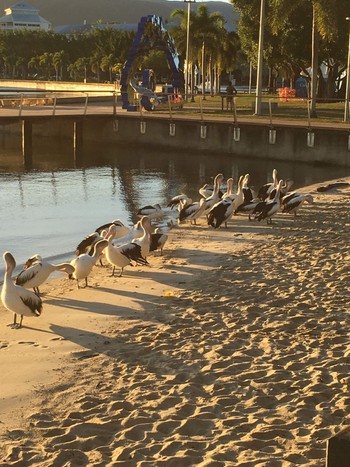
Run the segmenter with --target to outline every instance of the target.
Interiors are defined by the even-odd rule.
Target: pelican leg
[[[124,268],[123,266],[120,271],[119,277],[122,277],[123,272]]]
[[[19,323],[17,323],[17,315],[18,314],[14,313],[14,319],[13,323],[9,324],[8,326],[14,329],[18,329],[22,327],[23,315],[21,315],[21,318]]]
[[[80,289],[79,281],[77,278],[77,288]]]
[[[85,287],[88,287],[88,281],[86,276],[85,281]]]
[[[110,276],[110,277],[114,277],[115,267],[114,265],[113,268],[111,275]]]

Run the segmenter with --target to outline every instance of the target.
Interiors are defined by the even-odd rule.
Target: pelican
[[[74,267],[68,263],[63,263],[54,265],[42,259],[41,255],[35,255],[27,260],[24,268],[17,276],[15,280],[15,284],[26,288],[33,288],[34,292],[38,295],[40,295],[39,286],[43,284],[54,271],[61,271],[71,275],[74,271]]]
[[[15,284],[12,278],[12,274],[16,266],[16,262],[13,256],[10,252],[5,252],[3,255],[6,267],[5,272],[4,281],[1,293],[1,301],[6,309],[14,313],[14,322],[10,325],[15,328],[22,328],[23,316],[36,317],[40,316],[42,312],[42,300],[35,293]],[[20,315],[20,320],[17,324],[17,315]]]
[[[251,221],[251,214],[253,214],[259,212],[259,207],[263,206],[267,203],[264,202],[259,199],[255,198],[249,202],[241,204],[234,212],[234,214],[241,213],[249,214],[248,215],[249,221]]]
[[[287,194],[294,183],[295,182],[291,179],[286,179],[286,181],[284,182],[282,182],[280,193],[280,198],[282,198]],[[276,191],[277,188],[273,188],[270,192],[268,196],[269,199],[273,199],[275,195]]]
[[[219,228],[222,223],[225,223],[225,227],[227,227],[227,222],[231,217],[233,213],[234,209],[233,195],[222,198],[222,199],[212,207],[208,214],[208,224],[215,228]]]
[[[108,230],[111,225],[115,225],[116,227],[114,230],[115,239],[123,237],[129,233],[130,229],[123,224],[120,220],[114,220],[113,222],[105,224],[99,227],[92,233],[87,236],[78,244],[74,253],[78,256],[84,253],[92,254],[92,249],[93,245],[104,238],[103,233]]]
[[[151,226],[151,222],[148,216],[143,216],[140,221],[141,228],[143,232],[144,233],[140,236],[142,237],[134,238],[131,243],[135,243],[140,246],[141,250],[141,255],[145,260],[149,254],[150,250],[150,242]]]
[[[268,223],[272,223],[271,217],[277,213],[280,209],[281,206],[280,193],[282,183],[282,179],[278,183],[276,192],[275,196],[273,200],[269,200],[265,202],[264,206],[262,206],[261,211],[256,215],[256,219],[259,221],[266,219]]]
[[[152,219],[156,219],[161,218],[164,216],[164,212],[161,207],[159,203],[154,205],[148,205],[141,208],[136,212],[136,215],[140,217],[145,216],[147,216],[150,220]]]
[[[102,231],[106,230],[107,232],[111,225],[115,225],[116,226],[115,233],[115,239],[123,237],[129,233],[131,231],[128,227],[124,225],[122,221],[118,219],[116,219],[109,223],[102,225],[95,229],[95,232],[100,233],[98,234],[102,235]]]
[[[212,185],[208,184],[204,184],[199,190],[199,194],[204,198],[206,198],[210,197],[213,193],[215,186],[215,179],[214,182]],[[219,190],[218,194],[220,199],[223,195],[223,192],[219,189]]]
[[[217,174],[214,180],[214,189],[212,193],[209,197],[205,198],[204,205],[204,210],[202,214],[203,214],[207,215],[210,210],[215,204],[219,202],[221,198],[220,199],[219,193],[221,184],[224,178],[223,174],[219,173],[220,174]]]
[[[200,217],[203,214],[205,206],[205,198],[201,198],[199,202],[195,202],[188,205],[183,205],[180,210],[179,212],[178,223],[180,224],[186,221],[190,221],[191,225],[193,221],[196,226],[196,219]]]
[[[273,181],[269,183],[265,184],[259,189],[258,194],[258,198],[263,201],[267,198],[273,188],[277,187],[278,182],[277,175],[277,170],[275,169],[273,169],[272,176]]]
[[[99,241],[93,245],[93,253],[94,254],[90,255],[86,253],[80,255],[73,259],[70,263],[75,269],[73,273],[69,275],[69,278],[76,279],[78,288],[80,288],[79,284],[79,280],[85,279],[85,286],[88,287],[88,281],[87,279],[92,270],[92,269],[103,250],[108,244],[107,240],[104,239]]]
[[[168,208],[169,206],[172,210],[176,205],[179,208],[181,206],[181,202],[183,202],[185,204],[190,204],[192,203],[192,199],[188,197],[188,196],[184,194],[179,194],[181,195],[174,196],[169,202],[167,206]]]
[[[250,187],[249,188],[250,175],[249,173],[244,176],[244,177],[242,185],[242,189],[244,196],[244,203],[247,203],[251,201],[256,198],[256,194],[254,190]]]
[[[225,223],[225,227],[227,227],[227,222],[231,217],[234,212],[243,202],[244,198],[242,190],[243,176],[240,176],[238,184],[237,193],[233,193],[232,190],[233,179],[228,179],[229,190],[227,191],[231,194],[224,194],[222,199],[214,205],[211,209],[208,214],[208,224],[216,228],[220,227],[221,223]]]
[[[221,199],[223,199],[229,196],[233,195],[233,178],[229,178],[228,180],[227,178],[227,185],[226,192],[222,195]]]
[[[306,194],[295,192],[293,192],[283,197],[281,202],[282,204],[282,212],[285,213],[293,213],[295,218],[297,215],[298,211],[304,203],[305,202],[307,202],[311,204],[314,202],[313,197],[311,194]]]
[[[142,257],[141,253],[141,249],[140,245],[131,242],[123,245],[116,246],[112,243],[114,227],[112,225],[107,233],[106,238],[108,242],[107,248],[105,250],[105,256],[107,260],[113,267],[111,276],[114,276],[115,270],[118,266],[121,270],[119,276],[120,278],[122,276],[124,268],[129,265],[132,265],[132,260],[138,264],[147,264],[146,259]]]
[[[169,236],[164,233],[158,228],[156,228],[154,232],[154,233],[151,234],[150,241],[150,251],[160,250],[160,254],[162,255],[164,246]]]

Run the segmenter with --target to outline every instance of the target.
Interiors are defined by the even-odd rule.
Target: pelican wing
[[[78,245],[77,245],[75,253],[77,257],[78,256],[87,252],[94,243],[96,242],[97,238],[99,238],[99,234],[97,232],[93,232],[93,233],[84,238]]]
[[[36,316],[40,316],[42,312],[42,300],[34,294],[31,293],[30,295],[24,295],[20,297],[25,306],[30,309],[31,312]]]
[[[17,276],[15,280],[15,284],[21,286],[23,286],[35,277],[37,276],[40,271],[41,267],[42,269],[42,264],[40,263],[35,263],[35,264],[26,269],[23,269]]]
[[[120,253],[122,254],[129,259],[129,260],[134,261],[139,264],[148,264],[147,260],[142,256],[141,252],[141,248],[139,244],[135,243],[129,243],[123,246],[123,244],[119,249]]]

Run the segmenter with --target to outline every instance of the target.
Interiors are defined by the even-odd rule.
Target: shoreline
[[[1,343],[0,348],[0,371],[7,379],[2,386],[0,432],[3,440],[0,457],[8,466],[20,461],[33,465],[48,466],[55,462],[75,462],[84,465],[178,465],[245,465],[298,465],[319,466],[325,459],[326,439],[350,424],[350,399],[346,396],[350,365],[345,360],[350,353],[349,326],[348,267],[350,256],[347,245],[350,186],[317,193],[317,185],[302,189],[315,194],[315,204],[304,206],[298,219],[279,213],[271,227],[263,223],[249,222],[246,216],[235,216],[227,229],[209,230],[202,218],[198,226],[182,225],[173,229],[162,256],[149,256],[150,267],[127,268],[121,278],[108,277],[110,269],[95,267],[90,288],[77,290],[76,283],[65,278],[54,279],[43,286],[44,315],[37,319],[24,318],[23,329],[14,331],[5,326],[13,317],[0,306]]]

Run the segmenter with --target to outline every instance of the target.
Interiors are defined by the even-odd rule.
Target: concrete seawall
[[[115,116],[109,115],[87,115],[47,116],[6,119],[0,119],[1,146],[6,147],[11,144],[35,153],[35,147],[42,141],[55,143],[57,139],[72,143],[77,151],[83,153],[90,143],[109,144],[117,144],[146,147],[163,150],[169,148],[175,150],[199,153],[218,153],[225,155],[252,157],[335,165],[350,167],[350,132],[345,128],[320,127],[311,130],[302,125],[274,125],[273,131],[268,123],[261,121],[253,123],[243,122],[236,127],[231,123],[222,120],[204,121],[184,116],[171,120],[165,115],[124,114]],[[28,138],[28,134],[31,140],[24,145],[23,138]]]

